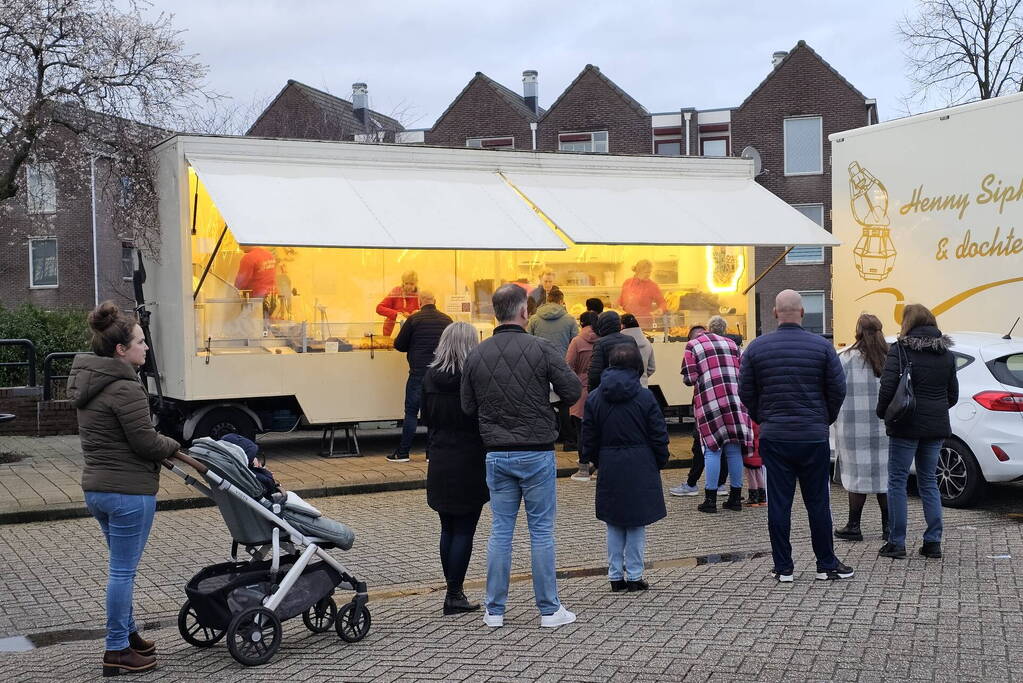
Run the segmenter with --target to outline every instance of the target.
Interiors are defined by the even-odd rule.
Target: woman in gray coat
[[[850,541],[862,541],[861,516],[868,495],[875,493],[881,510],[882,534],[886,541],[889,527],[887,502],[888,470],[887,466],[889,445],[884,423],[876,417],[875,410],[880,384],[880,377],[888,351],[880,320],[874,315],[862,314],[857,321],[854,344],[839,356],[846,379],[846,397],[834,427],[835,445],[843,487],[849,492],[849,516],[847,524],[833,533],[837,538]]]

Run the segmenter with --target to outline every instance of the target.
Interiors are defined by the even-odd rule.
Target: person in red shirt
[[[248,292],[252,298],[263,298],[276,290],[277,263],[276,258],[272,252],[262,247],[254,246],[241,246],[244,255],[240,262],[234,285],[239,290]]]
[[[650,279],[653,264],[648,260],[644,259],[637,262],[632,269],[635,275],[624,282],[617,304],[626,312],[634,315],[642,328],[649,328],[653,320],[653,314],[664,312],[666,308],[666,303],[660,288],[657,284]]]
[[[383,316],[386,320],[383,326],[383,335],[388,337],[392,335],[398,315],[407,318],[420,309],[420,302],[418,288],[418,277],[415,271],[408,271],[402,274],[402,285],[393,288],[390,292],[378,305],[376,309],[377,314]]]

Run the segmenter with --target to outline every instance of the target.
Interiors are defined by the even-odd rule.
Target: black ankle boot
[[[449,590],[445,598],[443,612],[446,615],[476,611],[480,609],[480,604],[476,603],[470,602],[462,590],[460,589],[455,591]]]
[[[843,527],[834,531],[834,536],[842,540],[851,541],[863,541],[863,536],[859,524],[854,524],[850,522]]]
[[[717,492],[713,490],[705,490],[705,498],[704,502],[698,505],[697,510],[701,512],[710,513],[717,513],[717,507],[716,503],[717,497]]]
[[[722,504],[722,508],[734,511],[742,511],[741,487],[733,487],[730,488],[728,500]]]

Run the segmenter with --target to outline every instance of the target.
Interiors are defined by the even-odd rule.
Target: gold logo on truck
[[[856,222],[862,226],[862,234],[854,249],[856,269],[862,279],[870,281],[881,281],[887,278],[894,266],[896,252],[890,236],[890,222],[887,214],[888,208],[888,194],[884,185],[868,171],[860,166],[858,162],[854,161],[848,166],[850,197],[850,208]]]

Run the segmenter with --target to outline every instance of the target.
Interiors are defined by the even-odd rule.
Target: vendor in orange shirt
[[[637,262],[632,269],[635,275],[624,282],[617,303],[625,312],[633,314],[642,328],[649,328],[653,321],[653,314],[666,311],[666,303],[660,287],[650,279],[653,264],[648,260],[644,259]]]
[[[235,278],[234,287],[241,292],[248,292],[249,297],[262,299],[262,308],[264,320],[270,318],[277,305],[277,261],[274,253],[267,249],[259,246],[240,246],[244,254],[239,264],[239,268]]]
[[[378,305],[376,309],[377,314],[386,318],[383,328],[383,335],[390,337],[394,329],[395,323],[399,316],[406,318],[420,309],[420,303],[418,287],[418,277],[416,271],[408,271],[402,274],[402,284],[393,288],[390,292]]]

